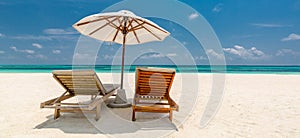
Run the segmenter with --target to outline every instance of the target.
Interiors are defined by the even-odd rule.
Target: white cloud
[[[287,27],[291,27],[291,25],[287,25],[275,24],[259,23],[251,23],[250,25],[258,27],[267,28],[274,28]]]
[[[186,46],[188,43],[184,41],[181,43]]]
[[[0,54],[4,54],[6,52],[4,51],[0,51]]]
[[[222,10],[223,6],[223,4],[221,3],[217,4],[212,10],[214,12],[220,12]]]
[[[207,58],[203,56],[197,56],[193,59],[198,60],[207,60]]]
[[[197,13],[193,13],[188,16],[189,20],[191,20],[196,19],[199,15]]]
[[[168,53],[167,56],[170,57],[174,57],[178,55],[175,53]]]
[[[17,48],[14,46],[10,47],[10,49],[11,49],[16,52],[17,52]]]
[[[143,59],[156,58],[161,58],[166,57],[164,55],[157,53],[149,53],[151,54],[146,54],[141,56],[140,58]]]
[[[297,52],[290,49],[280,49],[282,50],[278,50],[276,54],[276,56],[282,56],[289,55],[296,56],[300,56],[300,52]]]
[[[76,32],[76,31],[72,29],[73,30],[69,29],[65,30],[66,29],[52,28],[48,28],[50,29],[46,29],[42,31],[46,34],[55,35],[67,35],[74,34],[78,34],[78,32]]]
[[[8,37],[12,39],[23,40],[38,40],[42,41],[41,40],[45,41],[56,40],[76,40],[77,38],[76,36],[72,35],[58,35],[42,36],[26,35],[21,35],[17,36],[14,36]]]
[[[300,40],[300,35],[293,33],[291,34],[287,37],[281,39],[281,41],[287,41],[296,40]]]
[[[4,34],[0,33],[0,38],[6,36]]]
[[[91,56],[91,54],[85,53],[75,53],[73,57],[74,58],[81,59],[79,60],[84,60],[88,61],[88,60],[92,61],[97,58],[98,58],[98,56],[94,57]]]
[[[216,52],[212,49],[208,49],[207,51],[206,49],[206,54],[211,58],[216,58],[220,60],[225,59],[224,55],[222,53],[218,53]]]
[[[54,38],[47,36],[40,36],[26,35],[21,35],[17,36],[13,36],[11,37],[12,39],[25,40],[51,40]]]
[[[36,52],[34,50],[30,50],[27,49],[23,50],[18,50],[21,52],[30,54],[34,54]]]
[[[117,43],[111,42],[103,42],[104,45],[108,46],[112,46],[116,44]]]
[[[50,28],[49,28],[44,30],[43,31],[45,35],[23,35],[9,36],[8,38],[12,39],[23,40],[41,40],[45,41],[58,40],[77,40],[78,36],[72,34],[79,34],[78,32],[71,28],[69,29]],[[4,36],[3,33],[2,35]]]
[[[45,55],[39,54],[35,56],[38,58],[43,59],[47,59],[47,57]]]
[[[41,44],[36,43],[32,43],[32,47],[33,46],[40,49],[43,47]]]
[[[176,32],[176,29],[174,28],[172,28],[172,33]]]
[[[36,54],[38,55],[28,55],[25,57],[32,59],[47,59],[47,57],[46,56],[41,54]]]
[[[259,34],[248,34],[246,35],[241,35],[235,36],[233,37],[242,38],[247,38],[260,37],[263,35]]]
[[[60,54],[62,52],[59,50],[52,50],[52,53],[56,54]]]
[[[105,55],[102,57],[106,60],[109,60],[114,58],[114,56],[112,55]]]
[[[16,52],[26,53],[30,54],[34,54],[36,52],[33,50],[27,50],[29,49],[21,50],[18,49],[14,46],[13,46],[9,48]]]
[[[249,49],[246,49],[242,46],[236,45],[232,48],[223,48],[224,51],[228,53],[233,55],[237,55],[239,57],[243,59],[249,59],[253,60],[258,59],[263,59],[268,57],[268,55],[266,55],[263,51],[259,50],[255,47],[253,47]]]

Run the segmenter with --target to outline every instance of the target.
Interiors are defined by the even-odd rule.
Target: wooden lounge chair
[[[96,120],[100,119],[100,111],[101,103],[106,100],[115,93],[115,90],[120,86],[113,84],[102,84],[100,80],[95,72],[91,70],[75,70],[77,71],[69,70],[58,70],[53,72],[53,76],[56,81],[66,90],[61,96],[44,102],[40,104],[40,108],[54,108],[55,110],[54,115],[54,119],[56,119],[60,116],[60,112],[74,112],[91,111],[96,112]],[[87,103],[63,103],[63,101],[77,95],[91,95],[91,100]]]
[[[136,85],[134,98],[132,108],[133,112],[132,117],[132,121],[136,121],[135,114],[137,112],[150,112],[165,113],[169,113],[169,118],[171,122],[172,120],[172,111],[174,110],[178,111],[179,107],[178,106],[171,98],[169,94],[175,75],[175,70],[173,69],[148,68],[147,68],[136,68]]]

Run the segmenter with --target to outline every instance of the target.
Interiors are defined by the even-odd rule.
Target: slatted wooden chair
[[[135,93],[132,108],[133,111],[132,116],[132,121],[136,120],[135,116],[136,112],[150,112],[165,113],[169,113],[169,118],[171,122],[172,120],[172,112],[173,110],[177,111],[179,110],[179,106],[172,100],[169,94],[175,75],[176,70],[172,69],[150,68],[136,68],[136,82]]]
[[[96,73],[92,70],[75,70],[77,71],[69,70],[58,70],[53,72],[53,76],[56,81],[66,90],[61,96],[41,103],[40,106],[42,108],[54,108],[55,110],[54,115],[54,119],[56,119],[60,116],[60,112],[76,112],[89,111],[96,112],[96,121],[100,118],[101,103],[106,100],[111,96],[115,94],[115,90],[120,86],[115,84],[102,84]],[[91,100],[87,103],[63,103],[64,99],[65,100],[73,97],[77,95],[91,95]]]

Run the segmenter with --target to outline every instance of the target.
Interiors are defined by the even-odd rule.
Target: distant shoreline
[[[161,68],[174,68],[179,73],[218,73],[241,74],[300,74],[300,66],[296,65],[290,65],[286,66],[278,65],[228,65],[224,66],[220,65],[212,65],[214,66],[206,65],[163,65],[125,65],[125,73],[130,73],[135,72],[135,68],[138,66],[156,67]],[[94,70],[99,73],[118,73],[122,70],[120,65],[62,65],[0,65],[0,73],[50,73],[54,70],[60,70],[83,69],[90,69]]]

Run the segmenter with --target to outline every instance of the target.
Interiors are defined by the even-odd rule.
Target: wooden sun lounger
[[[69,70],[58,70],[53,72],[53,76],[56,81],[66,90],[62,95],[58,97],[41,103],[40,106],[42,108],[54,108],[55,110],[54,115],[54,119],[56,119],[60,116],[60,112],[74,112],[91,111],[96,112],[96,119],[97,121],[100,117],[101,103],[106,100],[111,96],[115,94],[116,90],[120,85],[114,84],[102,84],[96,73],[92,70],[75,70],[77,71]],[[65,100],[73,97],[77,95],[91,95],[91,100],[88,104],[74,103],[63,103],[64,99]]]
[[[132,108],[133,112],[132,117],[132,121],[136,121],[135,114],[137,112],[150,112],[165,113],[169,113],[169,118],[171,122],[172,120],[172,112],[173,110],[177,111],[179,110],[179,106],[172,100],[169,94],[175,75],[176,70],[172,69],[149,68],[136,68],[136,85],[134,98]]]

